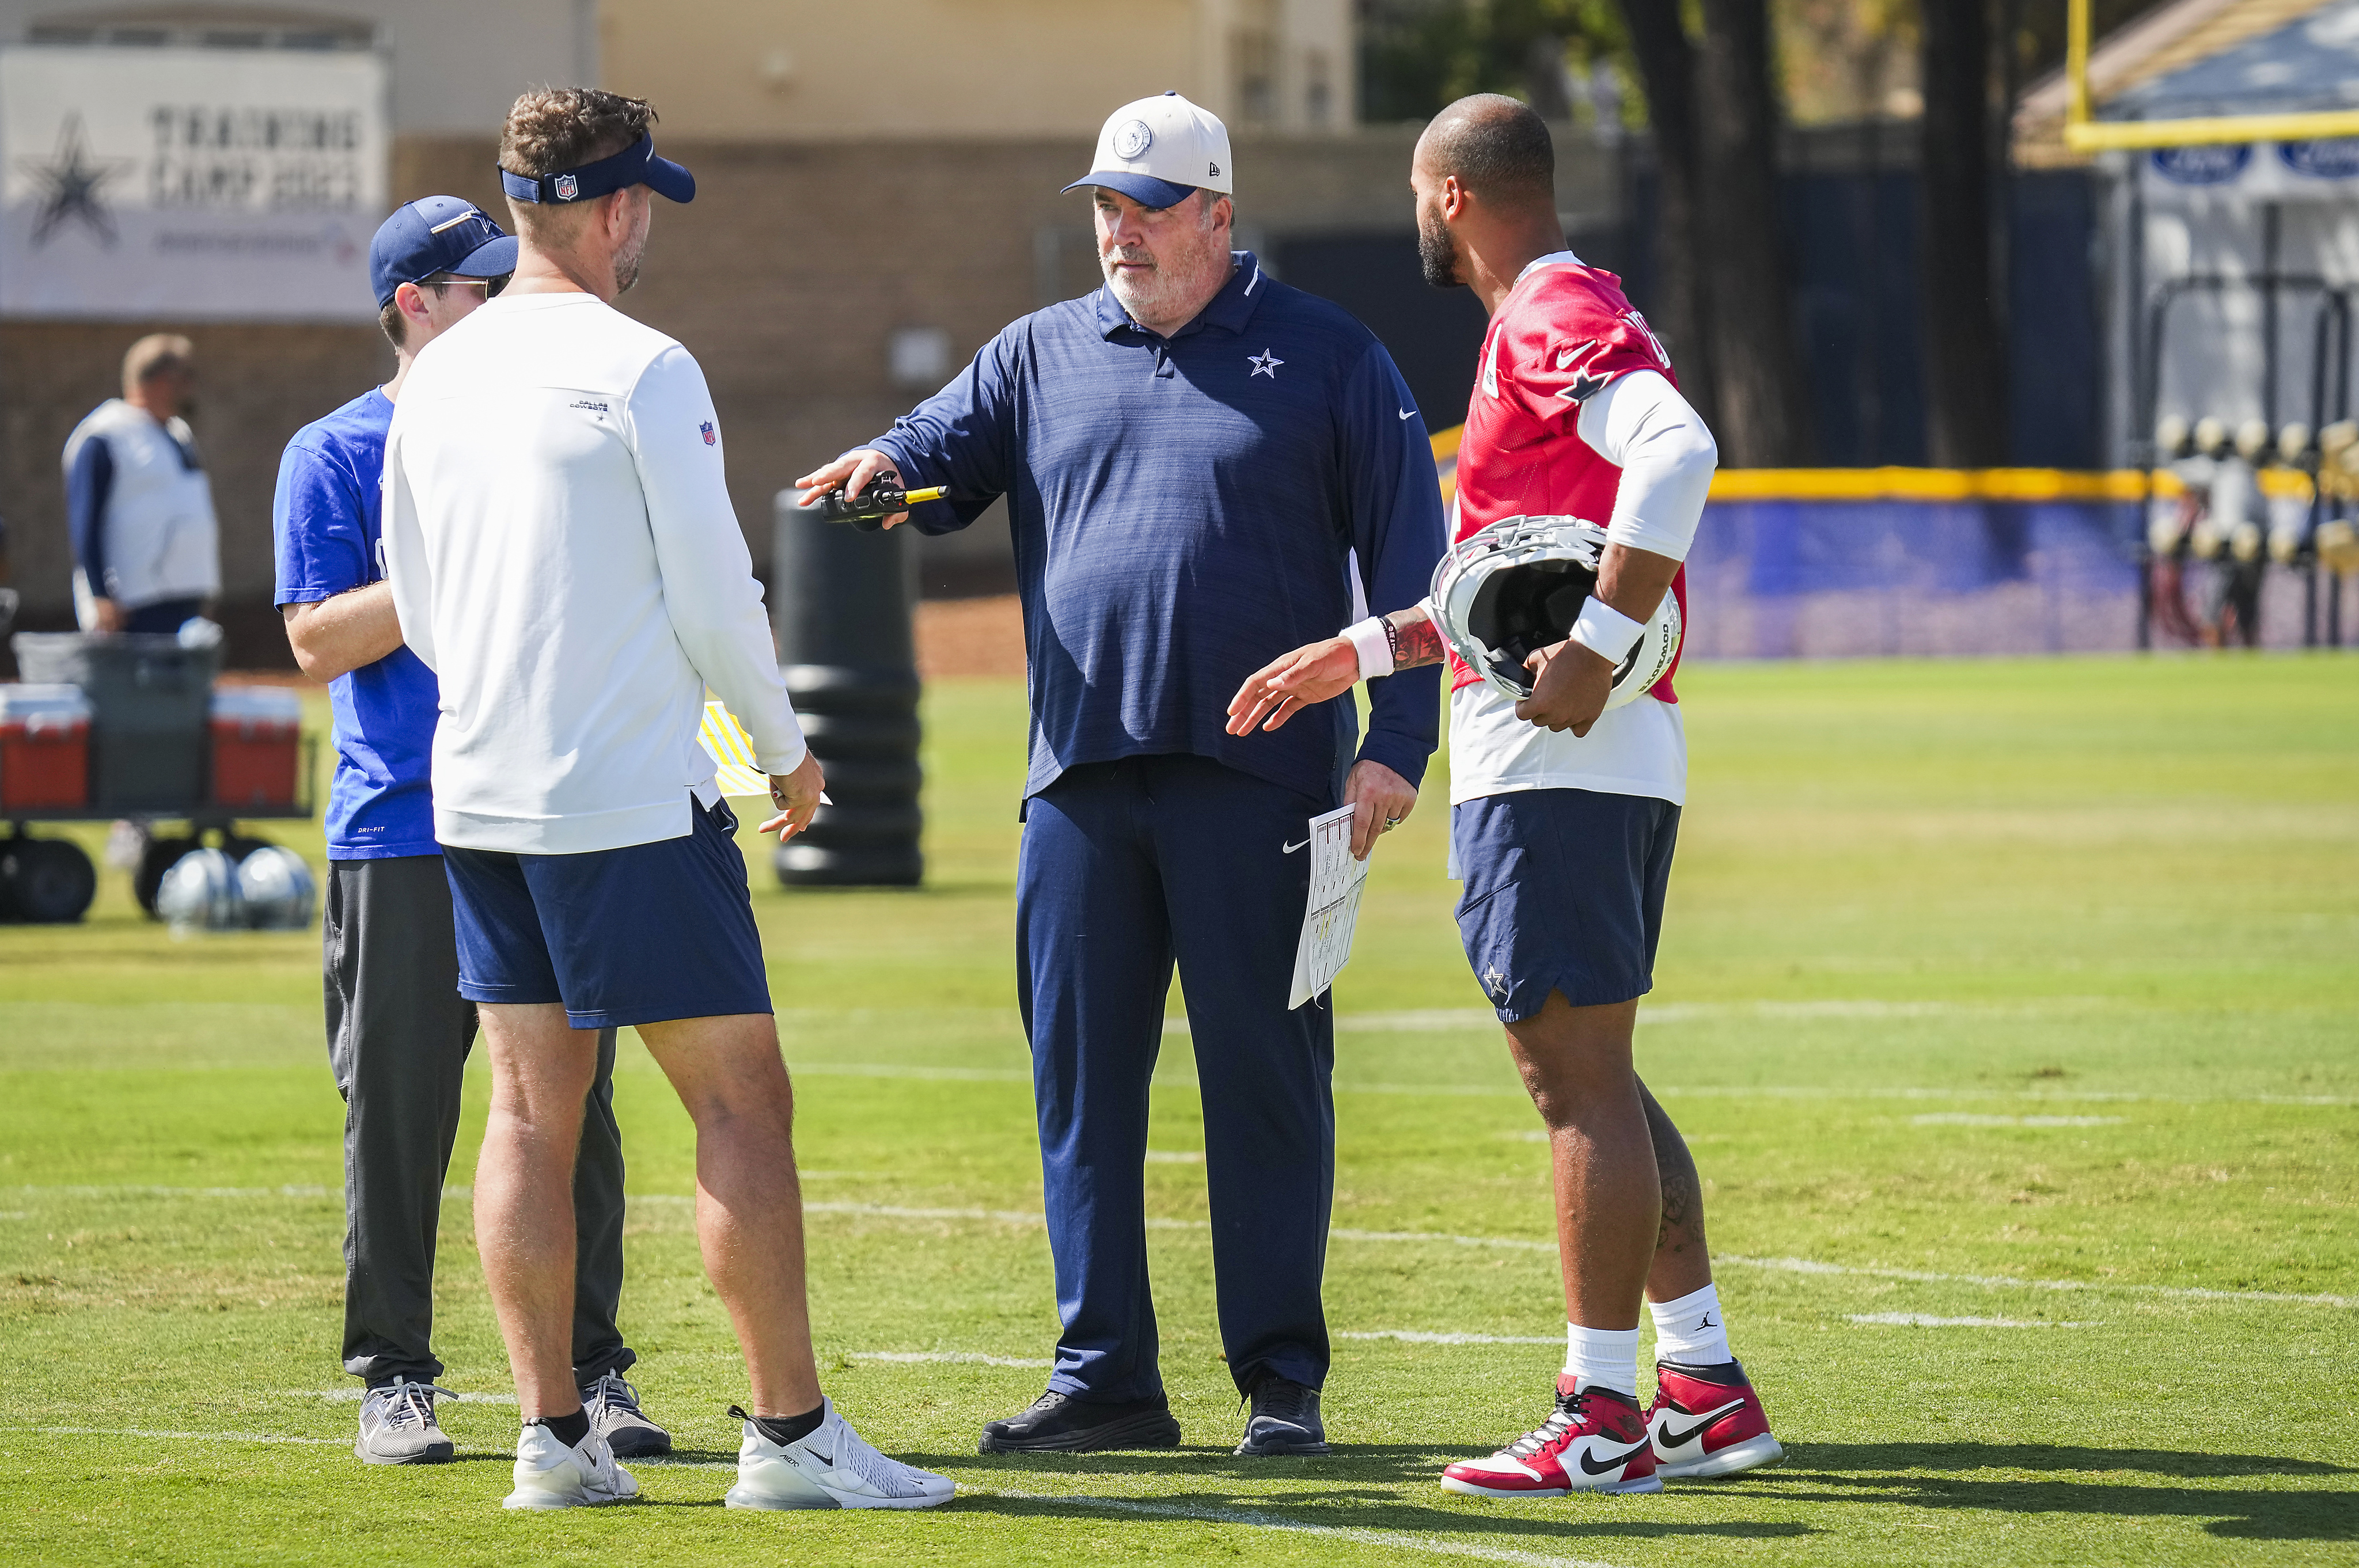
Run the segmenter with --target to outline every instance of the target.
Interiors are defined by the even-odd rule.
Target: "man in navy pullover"
[[[1346,312],[1271,278],[1249,252],[1232,252],[1231,152],[1219,120],[1173,93],[1117,109],[1079,187],[1092,188],[1106,287],[1013,322],[953,382],[877,438],[799,482],[858,492],[879,474],[950,492],[910,519],[929,534],[966,526],[1001,495],[1008,497],[1029,665],[1031,731],[1018,888],[1018,985],[1029,1040],[1062,1334],[1047,1393],[1028,1410],[984,1427],[984,1452],[1172,1446],[1181,1437],[1163,1390],[1146,1260],[1143,1180],[1151,1078],[1175,957],[1183,981],[1201,1090],[1220,1325],[1231,1374],[1254,1405],[1239,1454],[1325,1453],[1317,1398],[1330,1358],[1320,1289],[1332,1188],[1332,1021],[1323,1000],[1286,1007],[1308,888],[1308,818],[1351,801],[1357,855],[1408,814],[1438,732],[1438,681],[1424,669],[1372,683],[1365,740],[1346,705],[1328,704],[1275,732],[1229,736],[1226,706],[1242,678],[1291,645],[1421,600],[1445,536],[1435,469],[1422,420],[1383,345]]]

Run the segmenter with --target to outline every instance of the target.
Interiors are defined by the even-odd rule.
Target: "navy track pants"
[[[1049,1389],[1106,1402],[1147,1398],[1162,1391],[1142,1203],[1150,1088],[1175,957],[1184,990],[1201,1087],[1220,1330],[1231,1373],[1242,1390],[1263,1369],[1319,1389],[1330,1360],[1321,1288],[1333,1184],[1332,1017],[1321,999],[1293,1011],[1286,1004],[1308,889],[1308,817],[1332,806],[1192,755],[1158,755],[1073,767],[1028,803],[1018,868],[1017,984],[1032,1054],[1049,1227],[1062,1331]]]

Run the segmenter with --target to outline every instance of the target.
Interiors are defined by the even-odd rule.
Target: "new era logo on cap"
[[[1115,110],[1103,126],[1090,173],[1063,189],[1071,190],[1092,185],[1115,190],[1152,208],[1175,205],[1199,188],[1224,194],[1231,193],[1231,151],[1227,131],[1218,117],[1173,92],[1129,103]]]

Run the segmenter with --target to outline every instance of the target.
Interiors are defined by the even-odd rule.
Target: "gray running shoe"
[[[605,1439],[613,1454],[618,1458],[643,1457],[669,1454],[672,1445],[670,1434],[644,1416],[635,1388],[617,1373],[608,1372],[579,1390],[593,1431]]]
[[[364,1463],[380,1465],[442,1463],[452,1458],[455,1446],[437,1424],[433,1403],[435,1397],[455,1397],[451,1391],[430,1384],[397,1377],[391,1384],[368,1389],[363,1399],[354,1453]]]

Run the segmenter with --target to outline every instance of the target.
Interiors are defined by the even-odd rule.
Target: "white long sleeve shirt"
[[[1452,693],[1450,716],[1451,803],[1520,790],[1566,788],[1650,796],[1683,804],[1687,772],[1686,741],[1679,708],[1646,695],[1602,715],[1586,736],[1550,731],[1515,717],[1513,702],[1483,682]],[[1665,377],[1653,371],[1636,371],[1617,377],[1582,405],[1577,426],[1581,439],[1622,471],[1607,531],[1609,541],[1684,561],[1695,536],[1717,459],[1716,445],[1698,415]]]
[[[697,740],[708,685],[746,728],[766,772],[791,773],[806,750],[775,655],[759,585],[729,499],[715,413],[701,368],[680,345],[584,293],[508,296],[490,300],[421,351],[402,388],[386,448],[383,534],[386,569],[406,642],[439,675],[440,716],[431,758],[435,828],[442,845],[522,853],[587,853],[685,836],[692,830],[691,791],[710,802],[715,768]]]

